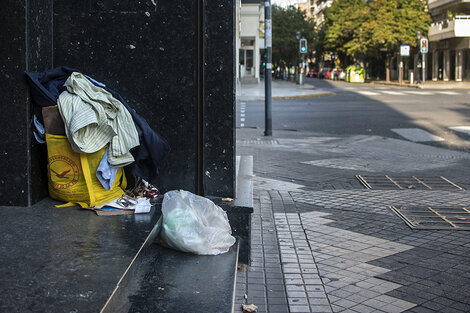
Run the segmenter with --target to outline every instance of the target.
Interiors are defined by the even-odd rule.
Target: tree
[[[364,26],[367,32],[370,36],[368,45],[370,49],[378,49],[383,48],[387,49],[386,74],[387,81],[390,81],[390,65],[393,54],[397,52],[401,44],[407,44],[413,47],[417,47],[417,40],[416,35],[418,31],[424,34],[428,31],[431,21],[429,14],[425,10],[425,2],[421,0],[376,0],[370,3],[370,19]]]
[[[326,49],[339,55],[342,60],[346,54],[353,57],[360,57],[365,55],[368,51],[366,44],[363,26],[367,21],[369,17],[369,7],[365,1],[361,0],[336,0],[326,12],[324,29],[325,35],[324,44]]]
[[[273,4],[272,9],[272,41],[272,58],[274,66],[291,66],[297,63],[297,60],[299,48],[299,43],[296,37],[296,32],[300,32],[302,37],[307,39],[309,54],[313,50],[315,35],[315,24],[312,19],[307,19],[305,12],[293,6],[289,6],[285,8]]]
[[[415,48],[417,44],[416,35],[418,31],[426,34],[432,19],[425,10],[425,0],[376,0],[372,1],[356,0],[336,0],[326,12],[325,21],[325,47],[332,52],[358,58],[377,55],[380,49],[387,49],[386,74],[387,80],[390,80],[390,65],[393,54],[397,52],[400,44],[408,44]]]

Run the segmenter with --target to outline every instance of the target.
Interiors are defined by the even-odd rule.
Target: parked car
[[[329,79],[330,78],[332,80],[344,80],[346,78],[346,74],[344,70],[342,69],[334,69],[330,75]]]
[[[307,74],[307,77],[317,77],[318,75],[318,71],[314,69],[310,69]]]
[[[321,79],[327,78],[326,76],[328,72],[331,69],[325,68],[321,70],[318,74],[318,78]]]
[[[346,78],[346,73],[342,68],[338,75],[338,79],[341,80],[345,80]]]

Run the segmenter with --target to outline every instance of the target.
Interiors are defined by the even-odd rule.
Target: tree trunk
[[[385,63],[386,69],[386,82],[390,82],[390,70],[391,60],[391,56],[388,52],[386,58],[386,65]]]

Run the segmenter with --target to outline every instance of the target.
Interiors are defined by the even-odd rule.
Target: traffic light
[[[303,38],[301,40],[300,38],[299,45],[299,52],[305,54],[307,53],[307,40]]]
[[[421,53],[428,53],[428,40],[425,38],[424,38],[420,40],[420,49]]]

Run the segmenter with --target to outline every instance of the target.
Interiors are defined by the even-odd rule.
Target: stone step
[[[157,244],[151,244],[142,251],[124,277],[101,313],[174,312],[202,313],[211,312],[233,312],[238,252],[238,241],[227,253],[214,256],[204,256],[185,253],[165,248]]]
[[[77,207],[61,208],[55,207],[56,201],[46,199],[31,207],[0,207],[0,235],[2,239],[0,247],[0,312],[99,312],[112,294],[117,284],[138,252],[149,238],[159,216],[153,208],[150,214],[99,217],[93,211],[77,209]]]
[[[46,199],[31,207],[0,207],[0,235],[2,239],[0,252],[0,312],[145,312],[232,312],[237,262],[248,263],[250,250],[249,243],[251,207],[237,205],[237,199],[233,202],[225,202],[220,198],[208,197],[226,211],[237,242],[228,253],[216,256],[198,256],[164,248],[154,243],[157,231],[157,221],[161,214],[161,203],[157,203],[149,214],[97,217],[94,212],[73,207],[67,208],[56,208],[57,201]],[[245,199],[241,203],[253,203]],[[239,173],[250,173],[244,169]]]

